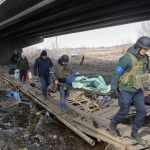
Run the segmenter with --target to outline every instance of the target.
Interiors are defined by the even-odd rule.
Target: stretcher
[[[111,103],[113,102],[110,96],[110,92],[106,93],[101,93],[103,92],[89,90],[81,88],[74,88],[71,86],[64,83],[59,83],[57,88],[55,86],[55,90],[56,89],[59,89],[59,85],[63,85],[65,89],[66,88],[69,88],[70,90],[79,91],[83,91],[86,96],[91,98],[91,100],[96,102],[99,106],[100,107],[102,108],[107,106]]]

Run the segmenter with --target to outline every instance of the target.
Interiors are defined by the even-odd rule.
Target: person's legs
[[[47,90],[50,84],[50,77],[49,76],[45,78],[46,84],[46,89],[48,93],[48,90]],[[50,96],[50,91],[49,94]]]
[[[114,135],[115,136],[119,135],[118,134],[116,127],[116,126],[126,118],[128,114],[132,100],[133,96],[134,95],[126,91],[119,91],[118,103],[120,108],[116,115],[113,117],[109,126],[109,129],[110,133]]]
[[[20,79],[21,83],[23,79],[23,72],[24,71],[20,70]]]
[[[138,143],[143,145],[145,144],[143,140],[141,138],[138,132],[138,131],[141,127],[143,125],[146,114],[146,110],[144,102],[144,93],[142,90],[136,94],[133,100],[133,104],[134,104],[136,108],[136,112],[134,120],[132,126],[131,137],[133,137]]]
[[[65,94],[64,85],[59,85],[60,99],[60,105],[61,109],[66,109],[65,98],[66,97]]]
[[[65,91],[65,99],[66,101],[69,96],[69,91],[70,93],[68,86]]]
[[[130,93],[126,91],[119,91],[119,95],[118,102],[120,108],[116,115],[112,118],[112,123],[116,125],[118,124],[126,118],[128,114],[130,107],[133,97],[133,94]]]
[[[143,125],[146,114],[146,110],[144,100],[144,93],[145,92],[141,91],[140,92],[136,94],[133,100],[133,104],[135,105],[136,109],[135,120],[134,118],[133,125],[133,129],[134,131],[138,131],[141,127]]]
[[[46,89],[50,84],[50,77],[49,77],[44,78],[46,79]]]
[[[65,99],[64,104],[66,108],[66,102],[69,96],[69,88],[67,87],[66,86],[64,91],[65,93]]]
[[[25,82],[26,78],[26,71],[22,71],[22,82]]]
[[[41,77],[40,78],[40,79],[42,87],[42,95],[45,97],[43,98],[47,98],[47,87],[45,78]]]

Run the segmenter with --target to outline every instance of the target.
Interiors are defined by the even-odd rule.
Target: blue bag
[[[21,101],[20,97],[19,92],[8,92],[7,95],[9,97],[13,97],[17,100],[16,101],[20,102]]]
[[[72,74],[70,75],[66,78],[66,84],[72,86],[72,83],[75,79],[76,78],[82,75],[78,74]]]

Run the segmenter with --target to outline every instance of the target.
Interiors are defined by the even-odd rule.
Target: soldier
[[[66,110],[66,105],[65,100],[66,102],[68,95],[69,97],[69,89],[66,85],[66,80],[67,76],[71,75],[73,72],[69,64],[68,65],[69,61],[69,57],[66,55],[62,55],[58,60],[57,64],[53,69],[53,73],[54,71],[52,78],[53,76],[53,79],[56,85],[58,85],[60,94],[60,106],[63,112],[64,111]]]
[[[148,50],[150,47],[150,38],[145,36],[141,37],[140,37],[134,45],[128,49],[126,54],[119,59],[119,63],[116,67],[112,75],[111,87],[112,93],[112,97],[118,97],[118,101],[120,109],[119,110],[115,116],[113,117],[109,126],[109,130],[110,132],[113,136],[117,136],[119,133],[116,127],[120,123],[127,117],[130,107],[131,103],[133,103],[136,108],[136,112],[134,120],[132,125],[131,136],[131,137],[135,139],[139,144],[144,145],[145,143],[141,138],[140,134],[138,132],[142,125],[143,125],[146,114],[146,111],[144,101],[144,93],[143,88],[147,86],[148,84],[149,77],[148,76],[148,62],[149,62],[147,54]]]

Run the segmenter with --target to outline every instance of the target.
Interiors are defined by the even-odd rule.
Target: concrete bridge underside
[[[145,0],[141,1],[137,0],[31,0],[16,0],[18,1],[11,0],[7,0],[1,3],[2,0],[0,0],[0,54],[1,58],[6,55],[8,58],[15,48],[20,50],[24,47],[37,43],[42,42],[43,38],[55,36],[70,33],[105,27],[118,25],[140,21],[149,20],[150,18],[150,0]]]

